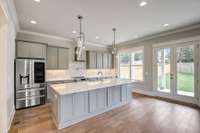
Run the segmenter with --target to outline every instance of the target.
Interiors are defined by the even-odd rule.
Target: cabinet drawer
[[[45,96],[41,97],[31,97],[26,99],[22,99],[16,100],[16,109],[18,109],[24,107],[37,106],[35,105],[45,104]]]
[[[29,97],[35,96],[46,95],[46,93],[45,88],[35,88],[37,89],[32,89],[28,90],[30,89],[25,90],[21,90],[16,92],[16,99],[19,99]]]

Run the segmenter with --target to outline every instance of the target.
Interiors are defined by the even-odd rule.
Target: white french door
[[[163,96],[162,95],[171,97],[172,98],[183,100],[187,98],[189,98],[194,103],[196,99],[197,101],[198,93],[198,62],[199,58],[198,55],[199,51],[198,42],[193,41],[193,42],[184,43],[176,44],[165,46],[158,46],[153,48],[154,56],[153,60],[154,60],[153,74],[154,76],[154,88],[156,91],[158,95]]]

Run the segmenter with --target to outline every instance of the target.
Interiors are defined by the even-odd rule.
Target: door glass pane
[[[170,84],[170,48],[162,48],[164,49],[159,49],[157,52],[157,90],[159,91],[166,92],[170,92],[171,85]]]
[[[182,95],[190,96],[194,96],[194,46],[192,45],[190,46],[180,47],[176,49],[177,63],[177,94]]]
[[[128,53],[123,53],[119,55],[119,64],[120,62],[119,67],[120,67],[119,70],[120,78],[125,79],[130,79],[130,54]]]

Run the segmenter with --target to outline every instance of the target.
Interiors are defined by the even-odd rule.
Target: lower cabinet
[[[102,112],[109,110],[127,103],[132,100],[132,94],[131,96],[132,88],[133,88],[131,84],[126,84],[124,85],[120,85],[106,88],[102,88],[88,91],[84,92],[79,92],[71,94],[61,95],[59,95],[53,91],[52,92],[52,111],[57,122],[59,128],[67,127],[68,126],[73,123],[75,123],[79,121]]]
[[[73,95],[64,95],[66,96],[61,96],[60,99],[60,105],[59,103],[60,109],[60,116],[59,114],[60,118],[60,121],[63,122],[67,121],[73,118],[73,105],[74,107],[73,102]]]
[[[115,86],[108,88],[108,106],[110,107],[118,105],[121,101],[121,87],[119,86]]]
[[[82,92],[74,94],[73,95],[73,115],[74,117],[78,117],[83,116],[88,113],[88,92]]]
[[[127,85],[122,85],[121,88],[121,101],[123,102],[127,102],[127,96],[128,94],[127,89]]]
[[[61,96],[60,99],[60,105],[59,103],[60,109],[60,120],[61,122],[65,122],[75,118],[83,116],[88,113],[88,92],[82,92],[78,93],[72,94]]]
[[[107,96],[106,93],[106,88],[104,88],[95,90],[89,92],[89,112],[97,112],[105,109],[106,107]]]

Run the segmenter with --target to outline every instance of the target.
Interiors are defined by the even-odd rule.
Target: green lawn
[[[177,89],[183,91],[190,92],[194,92],[194,78],[193,74],[182,73],[178,73],[177,78]],[[169,74],[166,74],[165,79],[162,81],[164,86],[165,83],[165,87],[169,89],[170,87],[170,81]]]

